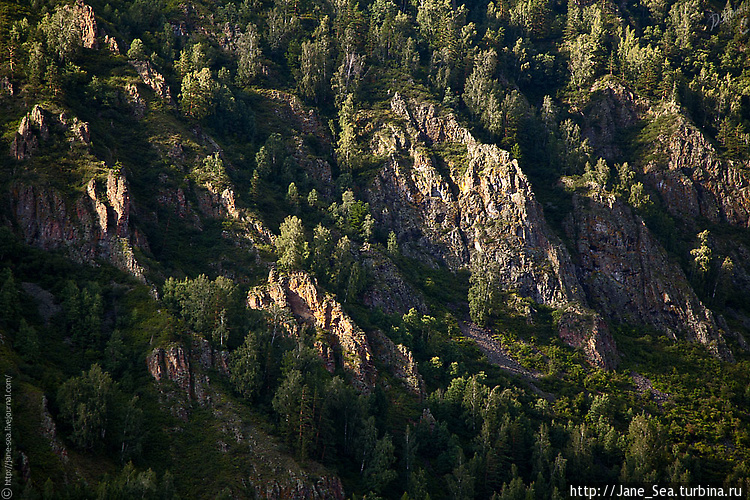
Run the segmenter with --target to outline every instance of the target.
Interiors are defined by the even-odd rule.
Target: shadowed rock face
[[[667,255],[642,221],[633,214],[631,209],[611,194],[595,191],[588,197],[574,196],[574,210],[567,223],[567,230],[571,239],[576,241],[581,281],[591,304],[606,317],[633,324],[645,323],[675,339],[677,335],[704,344],[714,354],[724,359],[731,359],[732,355],[725,345],[712,313],[698,299],[679,266],[669,261]]]
[[[659,193],[671,214],[686,219],[693,219],[703,217],[713,222],[723,222],[742,227],[750,227],[750,173],[735,162],[721,159],[714,148],[702,133],[685,119],[676,108],[664,110],[660,115],[668,116],[672,124],[670,132],[659,135],[654,145],[654,151],[662,154],[662,159],[652,161],[643,167],[644,181]]]
[[[371,142],[373,151],[389,158],[372,185],[367,197],[377,217],[385,226],[394,227],[405,255],[435,263],[442,262],[455,270],[468,267],[476,259],[481,258],[498,263],[500,285],[540,303],[565,310],[569,319],[560,333],[569,344],[583,348],[593,363],[603,367],[614,366],[617,351],[605,322],[593,311],[589,311],[568,252],[547,226],[542,210],[525,175],[509,154],[493,145],[481,144],[451,116],[439,116],[436,106],[409,101],[396,94],[391,101],[391,109],[400,122],[384,124]],[[465,157],[446,161],[428,152],[427,147],[439,148],[442,143],[466,149]],[[591,320],[598,328],[590,328]]]
[[[341,363],[346,371],[351,374],[354,387],[363,392],[370,392],[376,383],[378,372],[374,365],[375,357],[384,364],[394,376],[403,382],[407,390],[420,397],[424,396],[424,383],[411,353],[406,347],[395,344],[381,332],[364,333],[342,309],[341,305],[318,288],[315,280],[306,273],[297,272],[280,276],[273,270],[269,273],[268,284],[254,289],[248,293],[247,304],[249,308],[270,310],[276,306],[290,313],[296,321],[283,327],[288,335],[297,335],[302,325],[307,325],[328,333],[328,344],[318,339],[317,348],[328,370],[333,372],[337,362],[333,353],[341,352]]]
[[[65,249],[77,261],[92,262],[98,259],[104,259],[143,281],[143,269],[135,259],[131,245],[136,238],[132,235],[129,224],[131,206],[127,181],[124,175],[109,171],[105,188],[101,188],[99,179],[91,179],[87,185],[85,194],[73,202],[65,198],[55,189],[48,187],[17,184],[12,187],[10,195],[11,208],[15,221],[27,243],[45,249]],[[145,246],[145,241],[140,241],[141,246]]]
[[[596,155],[604,157],[611,162],[620,161],[621,152],[617,144],[617,131],[636,125],[640,121],[655,122],[660,119],[663,123],[654,143],[646,145],[648,154],[654,158],[642,165],[637,165],[643,175],[643,181],[660,194],[667,209],[672,215],[691,220],[702,217],[714,222],[723,222],[742,227],[750,227],[750,176],[742,163],[721,158],[714,147],[701,131],[686,118],[679,105],[673,102],[663,104],[656,108],[637,98],[621,84],[605,79],[596,82],[591,89],[593,96],[583,112],[584,124],[583,136],[589,139]]]
[[[289,311],[300,324],[306,324],[330,333],[335,340],[335,345],[318,345],[326,360],[331,354],[325,354],[341,349],[344,369],[352,375],[352,383],[360,391],[368,392],[374,387],[377,371],[373,363],[372,351],[365,334],[342,309],[341,305],[330,296],[320,291],[314,279],[304,272],[299,272],[279,277],[273,269],[269,275],[268,284],[249,291],[247,302],[248,307],[255,309],[269,309],[276,306]],[[294,326],[289,333],[296,334],[299,327]]]
[[[370,194],[373,204],[385,218],[401,229],[400,235],[413,254],[422,250],[455,269],[464,268],[480,255],[500,264],[500,279],[504,287],[516,289],[538,302],[558,307],[581,298],[579,285],[565,249],[551,234],[528,180],[509,153],[494,146],[478,143],[467,130],[459,126],[452,115],[439,117],[434,105],[407,103],[397,93],[392,102],[392,111],[407,121],[405,138],[394,140],[391,154],[408,154],[413,162],[407,167],[392,159],[378,177]],[[445,142],[459,143],[466,147],[465,161],[439,165],[440,160],[416,147],[420,140],[433,144]]]
[[[583,138],[588,139],[593,148],[595,157],[602,157],[610,162],[619,161],[622,152],[618,144],[617,137],[618,132],[636,124],[647,107],[647,103],[639,99],[620,83],[606,78],[598,81],[591,87],[591,99],[583,111],[584,124],[582,134]]]

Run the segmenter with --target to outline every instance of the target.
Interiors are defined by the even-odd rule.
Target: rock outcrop
[[[428,261],[443,262],[454,270],[467,268],[477,260],[497,263],[500,286],[540,303],[567,310],[571,315],[582,314],[596,318],[596,312],[589,311],[568,252],[547,226],[542,210],[525,175],[508,153],[492,145],[481,144],[451,115],[441,116],[435,106],[406,100],[396,92],[391,102],[391,109],[398,121],[383,124],[373,135],[372,150],[388,160],[371,185],[367,199],[382,226],[393,228],[406,255]],[[613,342],[605,324],[601,321],[602,329],[594,330],[600,340],[590,341],[590,330],[582,330],[576,336],[569,328],[563,337],[572,345],[585,347],[591,361],[606,367],[612,366],[616,357]],[[440,152],[449,148],[453,150],[452,155]]]
[[[721,158],[713,146],[697,128],[687,121],[675,105],[662,110],[652,112],[650,118],[654,120],[660,119],[669,123],[659,135],[653,145],[654,159],[642,167],[645,182],[659,193],[667,209],[671,214],[686,219],[705,218],[713,222],[723,222],[742,227],[750,227],[750,174],[745,166]]]
[[[10,156],[17,160],[24,160],[30,158],[43,143],[49,140],[51,131],[55,131],[65,137],[72,147],[79,143],[85,146],[90,145],[91,137],[89,124],[80,120],[76,117],[71,117],[64,112],[57,114],[47,110],[37,103],[22,119],[11,143]]]
[[[98,49],[97,31],[97,25],[94,12],[91,6],[86,5],[82,0],[78,0],[72,5],[67,5],[63,8],[72,14],[81,37],[81,44],[84,48],[93,49]]]
[[[173,103],[170,89],[164,78],[152,65],[150,61],[142,61],[132,60],[128,62],[133,66],[144,83],[153,90],[157,97],[170,104]]]
[[[258,485],[255,486],[255,498],[269,500],[344,500],[345,496],[343,486],[340,479],[335,476],[325,476],[315,480],[303,474],[301,477],[293,477],[286,481],[273,481],[262,486]]]
[[[66,448],[59,438],[55,422],[48,408],[48,403],[46,395],[41,395],[41,434],[48,440],[53,453],[59,457],[64,462],[68,462],[68,453]]]
[[[610,162],[619,161],[622,153],[618,145],[617,133],[638,123],[648,104],[639,99],[619,82],[606,77],[596,81],[590,89],[589,100],[583,111],[584,123],[582,133],[583,139],[588,139],[593,149],[595,157],[603,157]]]
[[[33,107],[32,111],[23,117],[20,123],[11,145],[10,155],[17,160],[23,160],[31,157],[38,147],[40,140],[47,140],[49,137],[49,130],[48,121],[45,113],[41,106],[37,104]]]
[[[404,314],[414,309],[423,314],[428,312],[422,295],[410,285],[404,281],[398,269],[391,260],[381,253],[368,249],[363,245],[363,250],[360,254],[368,274],[372,279],[362,298],[364,304],[371,308],[377,308],[388,314]]]
[[[426,396],[425,384],[422,377],[418,371],[417,364],[413,357],[413,353],[406,347],[400,344],[396,344],[380,331],[376,331],[371,335],[374,352],[378,360],[384,364],[396,377],[402,381],[406,390],[422,399]]]
[[[686,118],[684,112],[677,103],[668,101],[654,107],[637,98],[621,84],[606,77],[597,81],[591,88],[591,99],[582,111],[584,123],[582,136],[590,140],[596,156],[602,156],[611,162],[622,161],[616,133],[640,122],[646,122],[656,140],[644,145],[645,163],[637,166],[643,175],[643,181],[660,194],[666,208],[672,215],[689,220],[703,217],[713,222],[724,222],[743,227],[750,227],[750,175],[745,164],[723,159],[703,133]]]
[[[588,197],[574,195],[574,211],[566,223],[569,238],[576,242],[581,280],[591,304],[607,318],[632,324],[647,324],[675,339],[679,336],[705,344],[712,353],[724,359],[731,359],[731,353],[726,347],[712,313],[698,299],[679,266],[669,261],[667,255],[642,221],[634,215],[630,208],[611,194],[594,189]]]
[[[551,235],[527,178],[507,152],[496,147],[477,142],[469,132],[458,124],[453,116],[441,117],[433,105],[408,103],[397,93],[392,100],[392,111],[407,122],[406,134],[401,137],[391,134],[394,139],[390,146],[381,142],[379,150],[391,156],[370,190],[370,203],[383,220],[386,227],[395,227],[403,248],[415,255],[424,249],[429,256],[437,257],[454,269],[466,268],[479,256],[499,264],[501,284],[541,303],[557,307],[571,302],[582,300],[574,269],[563,245]],[[464,158],[446,161],[425,151],[415,139],[429,145],[452,144],[467,148]],[[408,153],[410,161],[398,160],[395,155]]]
[[[149,371],[154,379],[158,382],[168,380],[173,382],[183,391],[189,396],[192,396],[192,381],[190,365],[185,348],[181,345],[173,345],[166,348],[156,348],[147,359],[147,364]]]
[[[212,402],[210,386],[210,378],[206,371],[215,369],[222,375],[228,375],[229,352],[212,349],[208,340],[195,337],[192,342],[192,347],[189,351],[180,343],[154,349],[146,358],[147,368],[156,382],[172,381],[183,395],[180,404],[174,406],[178,415],[185,419],[187,418],[187,407],[185,403],[195,400],[202,406],[208,406]]]
[[[315,280],[303,271],[279,276],[275,270],[270,271],[267,285],[254,288],[248,293],[247,306],[253,309],[269,309],[276,306],[288,311],[293,315],[299,326],[308,325],[332,334],[329,338],[335,339],[335,345],[319,346],[324,354],[327,348],[334,352],[341,352],[341,365],[352,376],[352,383],[359,391],[368,392],[373,388],[377,373],[373,360],[372,352],[366,335],[343,310],[340,304],[319,289]],[[293,334],[297,332],[297,328],[291,328],[289,333]]]
[[[99,178],[92,178],[86,186],[86,193],[74,201],[67,199],[54,188],[16,183],[11,190],[11,212],[22,235],[27,243],[45,249],[65,249],[74,260],[93,263],[97,259],[107,260],[119,268],[143,280],[143,269],[135,259],[131,243],[133,238],[129,224],[131,206],[125,174],[109,171],[104,189]]]

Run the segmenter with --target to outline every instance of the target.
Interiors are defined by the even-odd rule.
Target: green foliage
[[[258,392],[261,386],[262,379],[261,364],[261,357],[264,351],[263,346],[264,337],[260,333],[256,334],[250,332],[246,337],[244,343],[238,348],[232,352],[229,363],[230,380],[234,386],[235,390],[248,399],[252,399]]]
[[[184,115],[197,120],[201,120],[212,114],[215,108],[217,95],[219,88],[218,84],[214,79],[209,68],[202,69],[186,73],[182,80],[180,97],[180,107]]]
[[[388,235],[387,244],[387,250],[390,255],[395,256],[399,255],[399,248],[398,241],[396,235],[394,231],[390,231]]]
[[[280,226],[280,233],[275,242],[278,258],[277,262],[280,268],[286,270],[296,270],[304,268],[309,255],[309,246],[306,240],[301,220],[295,216],[288,216]]]
[[[127,55],[128,59],[141,61],[146,59],[146,54],[144,45],[142,40],[136,37],[132,42],[128,50]]]
[[[32,362],[37,360],[39,351],[39,337],[35,328],[27,323],[22,317],[14,343],[14,347],[26,362]]]
[[[90,370],[78,377],[70,379],[61,386],[58,392],[58,401],[62,418],[73,428],[72,441],[81,448],[90,448],[103,439],[107,430],[113,395],[115,388],[112,380],[108,373],[102,371],[99,365],[95,363]]]
[[[214,188],[218,189],[229,185],[229,181],[223,161],[218,152],[206,157],[201,164],[196,170],[197,181],[204,185],[209,183],[213,185]]]
[[[183,318],[194,331],[211,338],[218,344],[222,346],[228,341],[231,335],[244,327],[245,315],[239,290],[232,281],[227,278],[220,276],[213,280],[202,274],[194,279],[186,279],[179,281],[172,278],[167,279],[162,290],[164,302],[173,313]]]
[[[279,430],[298,457],[328,464],[343,479],[347,493],[418,498],[559,498],[570,482],[599,479],[631,481],[746,481],[748,379],[745,354],[733,365],[720,364],[698,348],[634,330],[617,337],[625,368],[604,374],[581,362],[581,355],[561,344],[552,311],[499,288],[491,265],[476,265],[471,278],[401,256],[396,232],[377,226],[366,193],[385,159],[371,157],[373,116],[388,115],[393,90],[450,107],[480,141],[497,143],[519,160],[553,228],[560,232],[573,205],[570,194],[556,187],[560,176],[583,174],[588,182],[614,193],[634,207],[668,250],[679,255],[701,300],[713,308],[743,308],[736,286],[745,272],[716,225],[695,243],[637,172],[663,168],[667,159],[654,144],[673,133],[669,112],[608,148],[587,105],[587,92],[606,73],[639,106],[674,105],[738,168],[748,150],[746,47],[735,20],[702,37],[696,1],[650,1],[618,7],[527,0],[458,6],[442,0],[398,4],[387,0],[320,4],[289,1],[195,3],[184,13],[174,1],[92,2],[99,24],[119,41],[133,40],[127,58],[151,61],[178,96],[182,118],[145,92],[148,112],[135,126],[124,89],[138,77],[120,54],[83,49],[80,27],[66,6],[35,1],[30,9],[15,1],[2,6],[0,77],[8,75],[17,95],[0,97],[8,111],[3,134],[9,144],[28,103],[40,102],[92,124],[91,153],[70,160],[67,141],[50,141],[40,155],[22,164],[3,159],[4,186],[39,175],[59,186],[88,169],[87,161],[124,162],[138,206],[130,220],[146,233],[150,248],[138,256],[151,268],[150,281],[211,271],[250,285],[267,272],[270,247],[259,244],[259,263],[239,234],[254,234],[249,223],[201,220],[200,229],[163,200],[180,185],[188,207],[195,204],[193,181],[252,194],[253,215],[273,228],[284,219],[275,245],[280,269],[309,268],[370,333],[368,322],[410,349],[431,393],[423,404],[407,395],[379,359],[376,395],[358,395],[342,375],[340,354],[334,347],[335,378],[322,368],[317,352],[330,341],[322,331],[295,344],[283,334],[300,328],[287,309],[276,307],[251,328],[239,287],[226,278],[167,279],[162,303],[149,297],[149,289],[106,270],[93,271],[0,239],[0,328],[4,342],[2,364],[23,373],[23,383],[60,391],[50,410],[74,446],[95,451],[97,465],[88,465],[85,453],[71,453],[71,462],[91,486],[65,486],[61,477],[44,485],[45,497],[174,498],[175,488],[191,496],[243,496],[237,477],[255,477],[246,464],[295,469],[265,458],[284,456],[252,437],[253,450],[220,434],[216,417],[237,412],[247,433],[276,416]],[[226,391],[221,376],[211,376],[212,408],[192,407],[185,422],[174,419],[157,397],[142,359],[186,327],[230,352],[229,382],[250,405]],[[392,316],[365,310],[358,301],[383,242],[404,280],[424,297],[428,310]],[[476,323],[490,325],[503,346],[526,365],[548,374],[530,381],[510,377],[481,361],[481,353],[458,333],[467,311]],[[425,143],[445,177],[463,175],[468,153],[463,143]],[[29,282],[51,290],[63,311],[47,325],[19,284]],[[658,402],[632,388],[631,371],[640,372],[671,397]],[[333,193],[327,183],[311,180],[326,161],[343,197],[326,212]],[[287,93],[296,93],[316,109],[301,113]],[[162,151],[180,142],[185,153],[159,159]],[[32,474],[51,469],[29,452]],[[585,134],[591,134],[608,163],[597,159]],[[339,125],[331,141],[317,121]],[[399,235],[407,256],[415,243],[407,233]],[[731,329],[742,330],[740,319],[724,313]],[[309,251],[302,220],[313,230]],[[230,453],[217,452],[216,442],[229,443]],[[257,112],[260,143],[253,145]]]
[[[81,25],[77,20],[73,10],[64,6],[58,5],[53,14],[46,14],[39,25],[40,30],[46,37],[46,46],[49,51],[54,53],[58,62],[64,64],[74,57],[82,45],[82,39],[83,33],[81,29]]]
[[[498,297],[496,280],[497,272],[496,265],[491,264],[480,260],[474,266],[470,280],[471,285],[468,292],[468,298],[470,315],[473,321],[481,326],[488,326],[492,313],[495,308]]]
[[[260,35],[255,25],[250,23],[237,39],[237,50],[238,54],[237,65],[237,80],[239,84],[248,85],[254,81],[262,71],[263,61],[263,55],[260,43]]]

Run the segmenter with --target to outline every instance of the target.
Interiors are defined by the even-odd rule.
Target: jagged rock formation
[[[49,442],[53,453],[59,457],[64,462],[68,462],[68,453],[66,448],[60,440],[58,436],[56,424],[49,411],[48,407],[48,403],[46,395],[41,395],[41,430],[42,434]]]
[[[17,160],[24,160],[30,158],[42,143],[49,140],[51,129],[56,130],[66,136],[68,141],[72,146],[77,143],[86,146],[90,145],[90,131],[89,124],[80,120],[76,117],[71,117],[64,112],[50,116],[50,112],[38,104],[22,118],[17,131],[11,144],[10,155]]]
[[[188,400],[195,400],[202,405],[210,404],[211,400],[208,394],[208,387],[211,379],[205,374],[206,370],[216,369],[220,374],[225,375],[229,373],[228,363],[229,359],[229,351],[221,351],[211,348],[207,339],[193,338],[192,349],[188,352],[184,346],[179,344],[174,344],[164,348],[155,348],[147,358],[146,362],[149,372],[157,382],[169,381],[174,382],[185,395]],[[203,370],[195,370],[198,366]]]
[[[119,44],[114,36],[111,36],[107,34],[104,34],[103,41],[106,48],[111,52],[116,55],[120,55],[120,49]]]
[[[643,175],[644,182],[660,194],[667,209],[673,215],[690,220],[702,217],[714,222],[724,222],[743,227],[750,227],[750,175],[743,166],[734,161],[723,159],[703,133],[688,120],[679,105],[674,102],[665,102],[654,108],[638,98],[621,84],[606,77],[597,81],[591,88],[592,96],[582,113],[584,120],[583,137],[589,139],[596,155],[611,161],[621,161],[621,152],[617,145],[616,132],[645,121],[655,130],[656,140],[645,145],[645,163],[637,166]]]
[[[712,353],[725,359],[731,359],[731,354],[725,345],[712,313],[698,299],[679,266],[670,262],[665,252],[642,221],[635,216],[630,208],[611,194],[595,189],[588,197],[574,196],[574,209],[566,224],[568,235],[576,243],[581,281],[591,302],[605,317],[632,324],[646,323],[674,338],[679,335],[706,345]]]
[[[124,88],[126,98],[133,110],[133,115],[138,119],[143,118],[147,107],[145,100],[141,96],[136,85],[132,83],[127,83]]]
[[[11,149],[10,153],[12,157],[18,160],[23,160],[31,157],[39,145],[39,139],[44,140],[49,139],[49,130],[46,115],[38,104],[33,107],[32,111],[22,118],[17,131],[11,144]]]
[[[156,348],[147,358],[147,363],[148,369],[154,379],[158,382],[166,380],[172,381],[189,396],[192,396],[192,387],[190,366],[185,348],[181,345],[173,345],[166,348]]]
[[[682,115],[677,105],[650,113],[653,120],[661,119],[670,123],[657,138],[652,147],[656,158],[642,167],[645,182],[658,191],[670,213],[681,218],[692,219],[702,217],[714,222],[723,222],[742,227],[750,227],[750,175],[746,169],[732,161],[721,159],[716,150],[703,134]]]
[[[81,36],[81,44],[84,48],[93,49],[98,49],[97,31],[97,25],[94,12],[91,6],[86,5],[82,0],[77,0],[75,4],[71,5],[67,5],[63,8],[72,14],[77,24],[78,30]]]
[[[363,303],[369,307],[381,309],[385,314],[404,314],[413,308],[423,314],[427,313],[427,308],[420,293],[403,280],[397,268],[390,259],[378,252],[370,250],[368,245],[364,245],[361,254],[363,264],[368,271],[368,276],[372,276],[372,281],[363,294]]]
[[[164,78],[152,65],[150,61],[140,61],[132,60],[128,62],[133,66],[144,83],[153,90],[157,97],[170,104],[173,103],[170,89]]]
[[[406,100],[396,92],[391,102],[391,109],[401,123],[385,123],[372,139],[372,148],[378,154],[389,158],[372,185],[367,197],[380,223],[395,230],[404,253],[422,259],[444,262],[453,269],[465,268],[478,258],[498,263],[500,285],[538,302],[566,310],[568,315],[585,314],[596,318],[596,313],[586,310],[584,297],[567,251],[549,229],[527,178],[507,152],[491,145],[481,144],[450,115],[440,117],[435,106]],[[592,361],[603,366],[613,366],[615,356],[614,344],[604,322],[601,329],[583,330],[574,335],[570,328],[579,322],[567,322],[565,339],[572,345],[583,347]],[[458,158],[429,154],[424,146],[432,146],[434,151],[447,146],[466,153]]]
[[[421,375],[419,374],[417,364],[413,357],[413,353],[406,347],[400,344],[394,344],[386,335],[379,331],[375,331],[371,336],[374,351],[376,356],[397,378],[401,380],[408,391],[422,399],[426,396],[425,384]]]
[[[235,194],[233,189],[216,187],[210,182],[205,184],[205,189],[196,189],[196,193],[198,200],[198,209],[207,217],[218,219],[226,218],[239,219],[240,215],[236,205]]]
[[[20,231],[27,243],[45,249],[66,249],[75,260],[87,262],[103,259],[143,280],[143,270],[133,254],[131,241],[145,248],[146,242],[135,232],[131,231],[129,224],[131,207],[127,182],[124,174],[110,171],[107,176],[106,191],[102,192],[99,178],[92,178],[86,186],[86,193],[74,202],[67,199],[58,191],[50,187],[32,186],[17,182],[11,189],[11,212]]]
[[[379,150],[394,155],[376,179],[370,193],[371,203],[391,227],[395,225],[400,240],[406,243],[405,247],[424,247],[431,256],[438,256],[453,269],[466,268],[473,259],[480,255],[499,264],[502,284],[509,289],[514,289],[538,302],[558,307],[581,299],[579,286],[571,263],[563,246],[556,241],[547,227],[543,214],[526,177],[508,153],[494,146],[479,143],[450,116],[441,118],[433,105],[409,104],[397,93],[392,100],[392,111],[401,118],[407,120],[407,135],[396,139],[396,147],[389,148],[384,143]],[[466,146],[466,156],[462,162],[451,162],[441,170],[440,159],[421,151],[414,139],[433,144],[453,142]],[[396,154],[402,154],[407,149],[414,165],[408,166],[394,158]]]
[[[634,125],[639,121],[647,106],[645,102],[639,99],[619,82],[609,78],[602,78],[594,83],[591,87],[589,101],[582,112],[584,120],[582,137],[590,141],[595,157],[602,157],[611,162],[620,160],[621,150],[618,145],[617,136],[618,132]]]
[[[328,350],[333,352],[340,351],[342,358],[342,366],[352,377],[352,383],[359,391],[368,392],[373,388],[377,373],[373,360],[372,352],[366,335],[343,310],[340,304],[319,289],[315,280],[304,272],[296,272],[281,277],[273,269],[269,274],[268,285],[254,288],[248,293],[247,306],[253,309],[269,309],[276,306],[289,311],[300,324],[306,324],[330,333],[335,340],[335,345],[319,346],[326,359]]]
[[[334,476],[325,476],[315,480],[312,479],[306,475],[299,477],[292,477],[287,481],[274,481],[263,486],[255,485],[255,498],[269,500],[344,500],[345,496],[343,486],[340,479]]]

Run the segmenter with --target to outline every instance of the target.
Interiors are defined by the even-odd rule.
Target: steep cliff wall
[[[686,219],[705,218],[713,222],[723,222],[742,227],[750,227],[750,174],[746,166],[721,158],[713,146],[700,131],[685,118],[675,105],[650,113],[650,119],[660,119],[670,124],[659,133],[653,147],[655,159],[642,166],[645,181],[660,194],[668,210],[674,215]]]
[[[642,150],[634,165],[642,172],[644,181],[660,194],[668,211],[673,215],[690,220],[702,217],[714,222],[723,222],[742,227],[750,227],[750,174],[747,169],[747,164],[722,158],[704,134],[686,118],[685,112],[677,103],[669,101],[653,106],[638,98],[621,84],[604,77],[591,87],[592,97],[581,112],[584,121],[583,136],[590,140],[595,156],[601,156],[612,162],[625,160],[619,147],[617,133],[640,123],[647,126],[640,140]]]
[[[527,178],[507,152],[492,145],[481,144],[450,115],[442,117],[435,106],[406,100],[396,92],[391,102],[391,109],[396,120],[382,125],[372,138],[372,150],[388,159],[372,184],[367,197],[379,221],[396,232],[404,253],[417,258],[445,263],[453,269],[467,268],[478,256],[498,263],[500,284],[540,303],[563,309],[571,320],[561,325],[563,338],[572,345],[584,348],[593,362],[602,366],[612,366],[616,357],[614,344],[605,324],[595,312],[588,310],[574,267],[565,248],[549,229]],[[590,317],[602,328],[589,330],[587,321],[572,321],[580,314]],[[458,154],[441,153],[442,148],[453,148]]]
[[[91,178],[86,187],[86,193],[75,200],[71,200],[52,187],[40,185],[30,185],[19,182],[12,186],[10,194],[10,208],[15,224],[27,243],[45,249],[63,249],[75,260],[92,263],[97,259],[107,260],[117,267],[143,280],[143,269],[135,258],[132,247],[133,242],[145,246],[146,242],[131,230],[129,222],[131,207],[127,180],[124,174],[109,171],[105,183],[99,178]]]
[[[630,208],[611,194],[594,189],[588,197],[574,195],[574,210],[566,223],[569,236],[576,244],[581,280],[591,304],[606,317],[633,324],[646,323],[676,339],[678,336],[704,344],[712,353],[725,359],[732,359],[731,353],[726,347],[712,313],[698,299],[679,266],[669,261],[667,255],[642,221],[634,215]]]
[[[247,301],[248,307],[255,309],[268,309],[274,305],[289,311],[300,324],[307,324],[332,334],[336,341],[336,345],[320,346],[327,353],[326,347],[333,351],[341,350],[342,356],[342,363],[345,370],[351,374],[353,385],[359,390],[367,392],[372,389],[378,372],[373,363],[372,351],[365,334],[342,309],[341,305],[330,296],[319,290],[314,279],[304,272],[297,272],[281,277],[273,269],[269,275],[267,285],[249,290]]]

